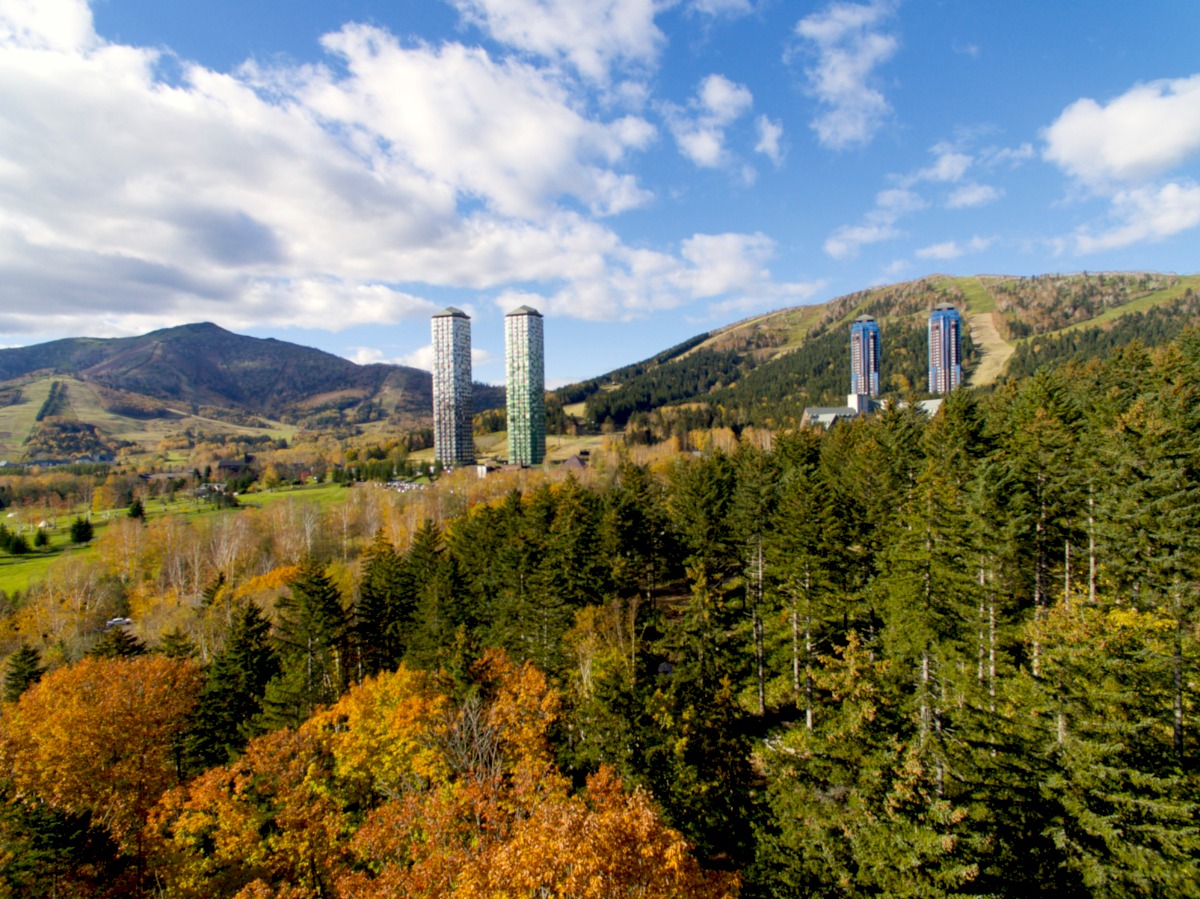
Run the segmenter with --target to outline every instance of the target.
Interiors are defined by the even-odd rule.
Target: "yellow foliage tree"
[[[0,762],[6,767],[19,800],[41,801],[62,811],[91,814],[93,822],[107,829],[124,851],[141,855],[141,831],[150,809],[178,779],[178,737],[182,734],[199,691],[201,675],[195,663],[150,656],[127,659],[85,659],[71,666],[56,669],[24,693],[17,703],[5,706],[0,721]]]

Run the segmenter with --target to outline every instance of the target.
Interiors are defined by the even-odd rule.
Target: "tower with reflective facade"
[[[541,314],[529,306],[522,306],[506,315],[506,376],[508,447],[509,464],[539,465],[545,456],[545,423],[543,333],[543,320]]]
[[[850,397],[874,397],[880,395],[880,328],[872,316],[860,315],[851,325],[851,378]]]
[[[945,395],[960,385],[962,376],[961,361],[961,316],[957,309],[949,303],[943,303],[936,306],[930,316],[928,327],[929,371],[929,393]]]
[[[450,307],[432,316],[432,333],[434,354],[433,373],[433,411],[436,460],[447,466],[471,464],[475,459],[472,424],[472,387],[470,317],[457,308]]]

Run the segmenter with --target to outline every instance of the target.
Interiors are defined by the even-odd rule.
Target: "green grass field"
[[[1145,311],[1153,307],[1182,297],[1189,288],[1195,291],[1200,291],[1200,275],[1182,276],[1180,282],[1174,286],[1151,292],[1128,303],[1108,310],[1095,318],[1067,326],[1054,334],[1100,326],[1126,315]]]
[[[962,291],[967,301],[967,314],[975,314],[990,313],[995,310],[995,299],[987,290],[977,277],[961,277],[951,279]]]
[[[191,428],[211,432],[257,436],[266,435],[274,439],[294,440],[296,428],[276,422],[267,422],[267,428],[252,428],[190,414],[181,409],[177,418],[140,419],[119,415],[106,410],[93,387],[86,382],[67,376],[57,375],[38,379],[22,385],[22,401],[18,404],[0,408],[0,458],[18,462],[24,453],[24,443],[37,427],[36,417],[47,397],[53,381],[60,381],[66,386],[69,406],[74,417],[97,426],[106,437],[135,444],[145,452],[155,452],[164,438]]]

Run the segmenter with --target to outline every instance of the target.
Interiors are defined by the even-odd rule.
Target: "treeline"
[[[1189,289],[1177,300],[1152,307],[1142,312],[1125,314],[1105,327],[1088,327],[1020,341],[1006,368],[1006,378],[1018,379],[1030,376],[1043,366],[1059,366],[1070,362],[1083,363],[1090,359],[1101,357],[1136,341],[1149,348],[1159,347],[1175,339],[1193,322],[1200,318],[1200,299]]]
[[[53,381],[47,396],[35,417],[35,421],[41,422],[50,417],[61,417],[70,412],[67,385],[60,381]]]
[[[644,412],[685,399],[694,401],[702,398],[716,386],[735,381],[753,366],[753,360],[738,351],[698,351],[669,365],[659,365],[624,380],[614,389],[592,394],[585,402],[584,418],[601,425],[608,423],[617,428],[622,428],[634,412]]]
[[[1188,332],[1155,353],[1138,346],[979,394],[955,392],[933,419],[898,407],[824,431],[803,431],[683,455],[616,458],[580,479],[509,481],[491,498],[464,479],[411,505],[360,510],[345,532],[371,540],[356,562],[335,510],[272,511],[271,542],[254,535],[269,519],[240,512],[207,521],[196,568],[172,572],[168,526],[121,522],[125,542],[153,533],[158,551],[122,552],[117,529],[105,534],[109,598],[90,601],[97,614],[122,595],[148,643],[105,635],[89,644],[97,654],[199,655],[207,663],[178,694],[195,698],[159,737],[162,779],[138,809],[62,790],[51,736],[37,737],[61,709],[88,709],[72,691],[98,681],[94,662],[75,663],[83,637],[61,666],[1,714],[7,795],[1,875],[17,890],[50,889],[30,863],[35,847],[56,846],[56,885],[81,883],[101,869],[174,896],[311,896],[572,894],[566,879],[597,863],[570,835],[646,796],[645,833],[684,835],[702,868],[687,867],[688,887],[640,887],[652,895],[704,895],[710,888],[751,897],[921,895],[1195,896],[1200,878],[1196,720],[1200,535],[1200,333]],[[41,653],[54,610],[81,604],[78,581],[57,584],[61,606],[31,595],[10,619],[10,632]],[[617,830],[598,854],[623,868],[629,830]],[[105,771],[94,768],[74,783],[106,783]],[[201,602],[170,604],[191,589]]]
[[[1002,313],[1001,327],[1005,337],[1010,340],[1044,334],[1092,319],[1107,311],[1154,292],[1168,289],[1180,284],[1180,277],[1153,273],[1084,273],[1075,275],[1043,275],[1028,277],[980,278],[986,289],[995,297],[997,310]]]
[[[569,405],[583,401],[601,389],[604,385],[639,376],[654,368],[683,354],[704,342],[712,335],[706,331],[672,347],[646,360],[620,368],[601,378],[592,379],[560,388],[554,392],[562,404]]]

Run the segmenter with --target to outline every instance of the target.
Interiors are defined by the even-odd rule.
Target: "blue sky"
[[[15,346],[65,336],[122,336],[195,320],[315,346],[358,360],[429,365],[430,313],[453,304],[472,314],[477,380],[503,381],[503,313],[525,303],[546,314],[547,380],[555,384],[594,376],[745,316],[924,275],[1145,269],[1191,273],[1200,270],[1200,2],[910,0],[816,3],[769,0],[215,0],[191,4],[137,0],[0,0],[0,345]]]

